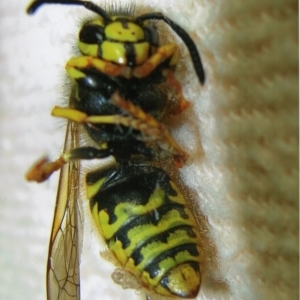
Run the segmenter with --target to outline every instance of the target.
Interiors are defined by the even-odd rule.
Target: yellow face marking
[[[78,41],[78,46],[80,51],[85,55],[91,56],[93,57],[97,57],[98,55],[98,45],[96,44],[87,44],[80,41]]]
[[[121,42],[134,42],[134,43],[144,39],[144,32],[142,28],[138,25],[132,22],[126,22],[126,26],[123,26],[123,23],[119,21],[115,21],[105,27],[105,34],[108,39],[110,39]]]
[[[140,43],[134,44],[135,60],[137,61],[135,61],[137,65],[142,64],[146,59],[147,61],[150,46],[148,42],[142,42],[144,43]]]
[[[106,41],[105,41],[101,44],[102,52],[102,57],[103,59],[117,63],[121,65],[123,65],[127,64],[126,51],[124,46],[122,43],[118,43]]]

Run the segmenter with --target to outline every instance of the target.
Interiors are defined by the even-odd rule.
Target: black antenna
[[[187,47],[191,56],[195,70],[199,79],[202,85],[205,81],[205,75],[203,67],[199,53],[195,44],[191,38],[186,31],[177,24],[165,16],[161,13],[148,13],[150,14],[145,14],[135,19],[136,22],[142,22],[146,20],[153,19],[162,20],[170,26],[177,34],[180,37]]]
[[[27,13],[29,14],[33,14],[41,5],[46,4],[55,4],[74,5],[78,5],[83,6],[87,9],[101,16],[105,21],[109,21],[111,20],[109,15],[101,8],[92,2],[88,1],[70,0],[35,0],[27,9]]]

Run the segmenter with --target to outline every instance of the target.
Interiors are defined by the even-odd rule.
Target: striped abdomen
[[[107,242],[108,247],[123,267],[137,277],[143,286],[161,295],[186,298],[196,297],[201,282],[199,266],[200,262],[199,245],[199,238],[196,232],[194,217],[186,206],[185,200],[172,180],[167,176],[165,172],[150,165],[137,165],[129,166],[128,165],[105,171],[97,171],[87,175],[87,183],[88,195],[93,216],[101,234]]]

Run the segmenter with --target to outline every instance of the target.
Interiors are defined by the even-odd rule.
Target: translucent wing
[[[47,300],[76,300],[80,299],[80,281],[79,262],[82,243],[82,223],[80,205],[78,200],[79,190],[79,162],[70,162],[63,167],[60,174],[57,198],[50,242],[47,267]],[[79,142],[78,129],[78,125],[72,122],[68,122],[65,141],[64,152],[68,151],[77,147]]]

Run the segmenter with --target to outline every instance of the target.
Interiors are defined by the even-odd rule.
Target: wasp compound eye
[[[152,46],[156,46],[157,47],[159,43],[159,36],[157,31],[154,27],[148,26],[143,26],[145,36],[145,40],[151,44]]]
[[[104,31],[103,27],[93,24],[89,24],[91,25],[87,25],[82,28],[79,34],[79,40],[84,43],[89,44],[101,44],[104,38]]]

